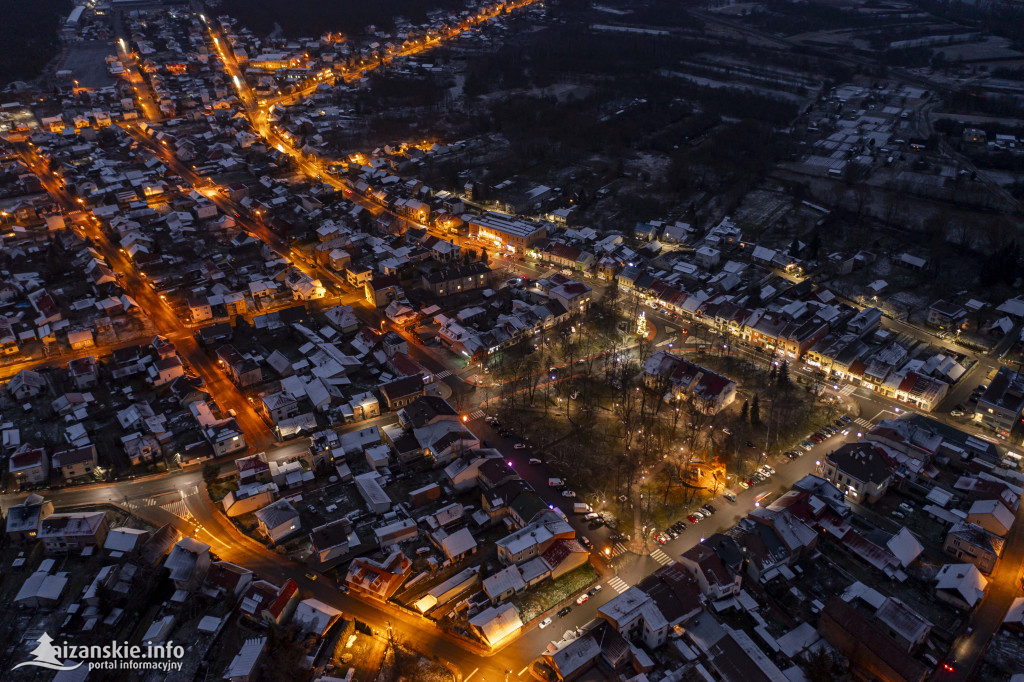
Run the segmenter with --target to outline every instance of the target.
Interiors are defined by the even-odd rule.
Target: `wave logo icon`
[[[37,640],[38,646],[29,653],[35,660],[22,662],[14,666],[12,670],[27,666],[39,667],[57,671],[68,671],[77,669],[82,665],[82,661],[72,665],[64,664],[57,656],[57,649],[52,645],[53,640],[45,631]]]

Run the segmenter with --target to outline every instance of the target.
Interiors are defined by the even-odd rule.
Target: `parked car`
[[[588,594],[584,593],[585,594],[580,595],[576,600],[577,605],[581,605],[585,603],[590,598]]]
[[[528,447],[526,444],[522,443],[517,443],[512,447],[516,450],[523,450],[527,448]]]
[[[571,606],[567,606],[559,610],[557,615],[560,617],[563,617],[572,611]]]
[[[539,465],[543,462],[538,458],[530,458],[529,460],[529,464],[532,465]]]
[[[539,623],[539,629],[543,629],[550,625],[553,621],[552,622],[552,618],[548,617],[543,620]]]
[[[844,415],[838,418],[846,424],[849,424],[852,420],[853,419],[846,415]]]
[[[739,481],[738,484],[741,488],[745,489],[749,489],[751,486],[745,481]]]
[[[692,514],[691,514],[687,516],[687,519],[690,523],[695,524],[699,523],[699,519],[696,515]]]
[[[965,415],[965,409],[962,405],[956,404],[950,413],[952,417],[961,417]]]
[[[602,590],[602,586],[601,585],[597,585],[590,590],[589,590],[587,594],[591,596],[593,596],[600,592]]]
[[[800,444],[802,448],[806,451],[810,451],[814,447],[814,443],[812,441],[806,440]]]
[[[663,545],[667,543],[668,539],[666,536],[661,533],[657,533],[654,538],[658,543]]]
[[[723,494],[723,497],[727,500],[732,503],[736,503],[737,499],[735,495],[733,493],[727,492]]]
[[[709,513],[714,514],[717,510],[716,508],[709,503],[707,503],[702,506],[702,509],[706,509]]]
[[[568,498],[575,498],[576,496],[576,492],[571,490],[563,490],[561,493],[562,496]]]
[[[578,536],[578,540],[582,546],[589,550],[592,548],[592,543],[590,539],[585,536]]]

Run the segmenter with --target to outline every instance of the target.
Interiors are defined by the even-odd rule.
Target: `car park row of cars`
[[[807,439],[802,442],[799,447],[806,451],[810,451],[814,446],[839,433],[848,434],[848,427],[852,420],[849,416],[843,415],[837,419],[831,424],[825,426],[809,435]],[[785,454],[789,456],[790,452]],[[798,452],[797,456],[800,456]]]
[[[744,489],[748,489],[760,484],[767,480],[776,473],[772,467],[766,464],[762,466],[748,478],[740,480],[737,484]]]
[[[699,523],[702,519],[708,518],[718,510],[712,504],[706,503],[692,513],[687,516],[685,521],[681,520],[661,531],[655,534],[654,539],[660,544],[665,544],[670,540],[677,538],[686,528],[686,521],[695,524]]]

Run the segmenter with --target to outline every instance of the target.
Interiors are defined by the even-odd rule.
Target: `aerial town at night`
[[[1024,5],[1010,0],[183,0],[8,0],[0,5],[0,567],[0,680],[15,682],[527,682],[1024,682]]]

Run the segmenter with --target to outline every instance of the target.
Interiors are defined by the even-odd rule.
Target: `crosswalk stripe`
[[[862,418],[859,417],[854,420],[856,424],[866,427],[873,427],[872,423]]]
[[[629,589],[629,585],[627,583],[617,576],[614,576],[608,580],[608,586],[619,594],[621,594]]]
[[[434,379],[442,379],[452,375],[453,373],[451,369],[447,369],[440,372],[434,373]]]
[[[486,415],[483,410],[477,410],[468,415],[469,420],[477,420],[482,418]]]
[[[655,549],[650,556],[661,565],[666,565],[673,562],[672,560],[666,553],[659,549]]]
[[[847,384],[842,387],[839,391],[839,395],[848,396],[853,394],[856,389],[855,385]]]
[[[185,504],[184,500],[178,500],[173,502],[162,505],[159,506],[166,511],[186,521],[190,515]]]

